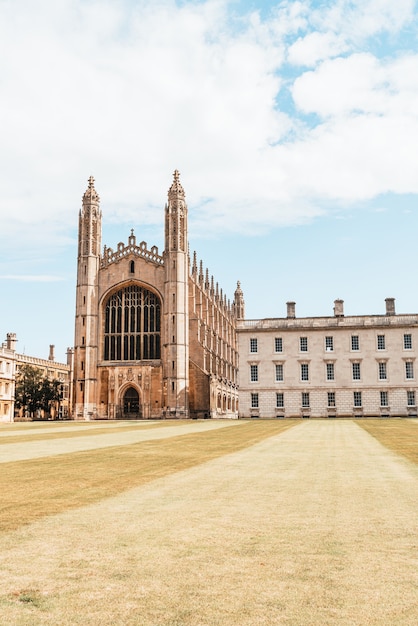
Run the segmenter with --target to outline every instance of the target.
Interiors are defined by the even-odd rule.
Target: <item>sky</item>
[[[418,312],[417,266],[418,198],[418,2],[411,0],[152,0],[0,0],[0,343],[9,331],[18,334],[17,352],[48,359],[49,345],[54,343],[56,360],[65,362],[67,348],[73,346],[78,215],[89,175],[94,175],[103,215],[103,244],[115,249],[120,241],[126,243],[132,227],[139,241],[163,250],[164,207],[175,168],[179,170],[189,208],[189,246],[232,302],[238,279],[244,292],[247,319],[286,316],[286,301],[295,301],[297,317],[332,315],[334,299],[343,299],[345,315],[384,314],[386,297],[395,297],[397,314]]]

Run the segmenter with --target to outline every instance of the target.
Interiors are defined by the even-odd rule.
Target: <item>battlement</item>
[[[143,258],[159,266],[164,265],[164,259],[159,253],[158,247],[154,246],[150,249],[147,248],[147,243],[143,240],[138,246],[136,243],[136,238],[132,230],[128,242],[127,246],[123,242],[119,242],[115,251],[111,248],[106,246],[105,245],[103,255],[100,260],[100,267],[104,268],[113,263],[116,263],[130,255]]]

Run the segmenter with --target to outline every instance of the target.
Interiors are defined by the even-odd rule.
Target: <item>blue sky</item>
[[[247,318],[286,316],[286,300],[296,301],[297,316],[331,315],[335,298],[345,300],[345,314],[385,313],[385,297],[395,297],[397,313],[418,312],[416,236],[418,232],[418,181],[416,159],[418,140],[418,3],[412,0],[233,1],[51,0],[0,0],[0,333],[17,332],[19,352],[47,358],[50,344],[55,344],[57,360],[64,361],[66,348],[73,345],[78,213],[89,175],[94,175],[103,213],[103,243],[113,248],[134,229],[138,239],[163,248],[163,210],[174,169],[179,168],[189,207],[190,245],[231,300],[239,279],[245,295]]]

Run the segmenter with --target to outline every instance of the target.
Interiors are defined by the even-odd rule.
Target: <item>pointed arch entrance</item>
[[[140,397],[138,391],[133,386],[129,386],[125,391],[122,398],[121,406],[122,410],[122,419],[142,419],[142,407],[140,401]]]

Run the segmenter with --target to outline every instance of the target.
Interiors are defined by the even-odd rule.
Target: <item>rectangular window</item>
[[[303,352],[307,352],[308,350],[308,341],[307,337],[300,337],[300,351]]]
[[[276,378],[276,382],[282,382],[284,378],[283,373],[283,364],[276,364],[275,369]]]
[[[325,347],[326,351],[333,351],[334,348],[333,343],[333,338],[332,336],[328,336],[326,337],[325,338]]]
[[[360,372],[360,363],[352,363],[352,372],[353,380],[359,380],[361,379]]]
[[[386,380],[387,378],[387,369],[386,362],[381,362],[377,365],[379,365],[379,380]]]
[[[335,373],[334,370],[334,363],[327,363],[326,366],[326,376],[328,381],[334,380]]]
[[[250,378],[251,382],[258,382],[258,365],[251,365],[250,368]]]
[[[301,366],[301,380],[304,381],[308,381],[309,379],[309,365],[305,363],[302,363]]]
[[[414,377],[414,373],[413,362],[411,361],[407,361],[405,364],[405,371],[406,379],[413,379]]]
[[[283,350],[283,342],[281,337],[276,337],[275,340],[275,352],[282,352]]]
[[[250,341],[250,352],[253,353],[257,353],[258,351],[258,343],[257,338],[251,338]]]
[[[357,391],[355,391],[354,394],[354,407],[361,407],[362,405],[362,396],[361,392]]]
[[[257,393],[251,393],[251,408],[259,408],[259,394]]]
[[[388,392],[386,391],[381,391],[380,394],[380,406],[383,407],[387,407],[389,406],[388,399]]]
[[[404,349],[407,350],[411,350],[412,348],[412,335],[410,334],[404,334]]]
[[[407,405],[410,406],[415,406],[415,391],[407,391]]]
[[[385,335],[378,335],[377,338],[377,349],[380,350],[385,350]]]
[[[354,351],[358,351],[359,349],[359,336],[357,335],[353,335],[351,338],[351,350]]]
[[[328,407],[334,407],[336,406],[335,401],[335,392],[328,392]]]
[[[284,408],[284,394],[282,393],[276,393],[276,408]]]
[[[302,408],[309,408],[310,406],[309,392],[302,392]]]

